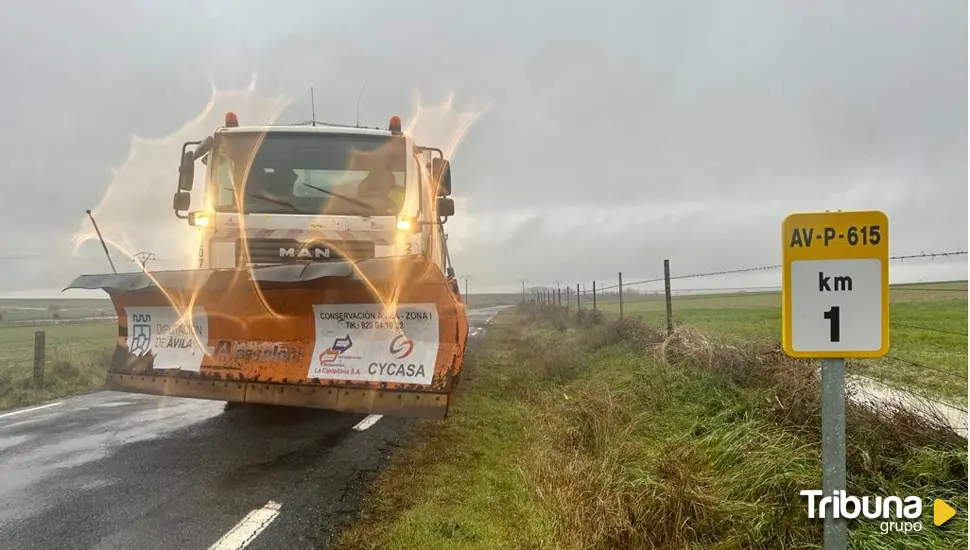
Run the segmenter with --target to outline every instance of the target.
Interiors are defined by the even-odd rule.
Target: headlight
[[[207,227],[211,224],[211,219],[208,214],[201,212],[189,212],[188,216],[188,220],[190,225],[196,227]]]
[[[398,231],[405,232],[418,232],[418,224],[416,219],[408,217],[403,218],[398,218],[396,226]]]

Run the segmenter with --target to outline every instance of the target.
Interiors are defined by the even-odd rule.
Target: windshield
[[[404,137],[395,136],[332,135],[302,132],[217,133],[211,167],[215,189],[215,210],[238,212],[237,194],[241,194],[244,213],[285,213],[337,215],[395,215],[400,212],[404,198],[406,157]],[[255,154],[245,183],[247,162],[255,148]]]

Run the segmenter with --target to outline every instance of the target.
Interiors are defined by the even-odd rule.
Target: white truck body
[[[432,175],[432,154],[429,149],[418,147],[410,136],[387,130],[322,126],[265,126],[221,127],[213,134],[210,149],[202,158],[206,165],[204,210],[190,213],[188,218],[201,232],[198,267],[204,269],[327,261],[345,258],[358,259],[413,255],[427,256],[443,273],[447,267],[445,235],[437,213],[438,195]],[[259,174],[258,160],[264,145],[279,139],[293,140],[300,147],[320,147],[327,155],[330,141],[338,140],[352,141],[360,138],[362,144],[371,140],[396,140],[394,150],[401,149],[400,170],[395,172],[398,188],[403,190],[403,201],[397,213],[343,212],[333,215],[313,210],[290,212],[278,205],[263,204],[259,198],[250,197],[248,188]],[[237,138],[245,140],[260,135],[241,188],[238,178],[232,181],[235,191],[219,180],[220,163],[212,160],[222,144]],[[288,149],[269,146],[273,153],[283,156],[278,163],[293,168],[297,176],[293,201],[304,200],[298,195],[315,175],[336,173],[353,179],[365,177],[366,170],[301,170],[300,161],[286,158]],[[312,190],[325,206],[332,203],[352,210],[361,208]],[[240,200],[245,207],[242,213],[234,204]],[[273,169],[267,169],[267,174],[274,175]]]

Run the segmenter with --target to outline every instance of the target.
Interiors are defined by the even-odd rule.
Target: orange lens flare
[[[151,250],[161,258],[182,258],[180,268],[207,272],[199,268],[199,246],[205,232],[188,227],[184,221],[174,219],[169,208],[161,206],[169,201],[175,186],[171,173],[183,142],[201,140],[219,126],[238,126],[240,117],[255,124],[262,120],[272,123],[295,98],[279,97],[261,97],[255,94],[255,76],[248,87],[240,91],[219,91],[214,88],[208,103],[198,115],[170,135],[156,140],[133,139],[131,152],[121,167],[114,171],[113,178],[100,203],[93,209],[107,245],[132,259],[134,250]],[[488,110],[474,108],[462,113],[453,108],[454,97],[452,93],[442,105],[428,107],[417,101],[414,113],[405,130],[420,144],[442,144],[446,158],[453,155],[471,127]],[[248,310],[244,316],[206,309],[207,315],[213,318],[230,319],[245,333],[249,327],[270,320],[293,319],[292,307],[276,302],[281,309],[274,308],[273,302],[256,279],[249,246],[248,217],[240,214],[238,231],[242,249],[236,253],[245,266],[237,265],[231,276],[230,288],[241,289],[248,284],[262,312]],[[371,281],[356,263],[351,264],[356,276],[363,284],[376,303],[380,303],[386,315],[394,316],[410,282],[407,277],[427,278],[436,267],[431,261],[425,263],[421,273],[407,273],[398,268],[391,283]],[[176,326],[185,328],[200,349],[207,350],[208,342],[203,342],[192,321],[192,311],[200,301],[211,302],[213,297],[201,297],[202,284],[185,293],[173,293],[142,263],[138,268],[146,275],[177,314]],[[231,187],[238,205],[244,205],[245,189],[255,152],[265,136],[260,136],[247,161],[242,181]],[[83,217],[81,229],[75,236],[75,254],[86,241],[98,239],[95,234],[87,230],[87,219]],[[425,253],[428,258],[439,257],[444,241],[430,237]],[[407,222],[407,231],[420,232],[416,217],[401,216],[398,223]],[[435,198],[430,189],[422,186],[423,204],[435,204]],[[214,191],[198,184],[195,189],[203,189],[206,212]],[[390,119],[389,130],[401,131],[402,118],[395,116]],[[347,255],[340,243],[323,240],[340,255]]]

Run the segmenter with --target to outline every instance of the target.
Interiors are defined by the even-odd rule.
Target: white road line
[[[279,516],[281,505],[274,501],[270,501],[261,508],[253,510],[248,514],[228,532],[211,546],[207,550],[240,550],[248,545]]]
[[[371,414],[366,417],[353,427],[353,429],[359,431],[363,431],[367,429],[377,423],[382,417],[382,415]]]
[[[0,414],[0,418],[4,418],[17,415],[24,413],[35,411],[61,405],[64,402],[55,402],[57,403],[52,403],[35,407],[24,409],[3,414]]]

